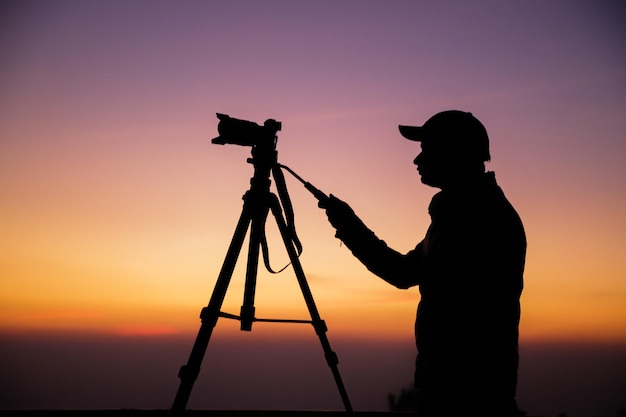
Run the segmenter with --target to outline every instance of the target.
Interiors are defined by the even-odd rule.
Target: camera
[[[282,123],[272,119],[266,120],[262,126],[256,123],[250,121],[233,118],[224,114],[216,113],[219,120],[218,127],[219,137],[212,139],[212,143],[221,145],[228,144],[233,144],[243,146],[270,145],[274,145],[276,140],[276,133],[281,130]]]

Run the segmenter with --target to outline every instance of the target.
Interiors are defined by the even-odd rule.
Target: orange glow
[[[114,329],[112,333],[117,335],[126,336],[149,336],[170,335],[177,334],[180,332],[175,328],[167,326],[124,326],[119,328]]]
[[[115,225],[116,219],[85,220],[75,224],[60,211],[56,214],[48,207],[30,206],[30,216],[5,225],[1,245],[0,272],[3,278],[0,299],[4,318],[0,324],[3,329],[68,329],[123,334],[149,334],[194,333],[199,325],[198,313],[208,302],[241,206],[240,197],[213,208],[214,216],[223,218],[192,228],[182,217],[180,226],[171,230],[140,228],[133,222]],[[596,246],[581,246],[579,240],[564,232],[562,237],[550,227],[538,227],[533,216],[528,216],[529,247],[521,329],[522,340],[571,340],[626,341],[626,285],[623,281],[624,261],[613,261],[618,251],[595,250]],[[419,297],[417,289],[397,290],[379,280],[362,267],[337,240],[309,195],[297,188],[291,193],[298,215],[296,222],[305,249],[300,259],[320,315],[333,333],[345,336],[411,337],[415,310]],[[305,319],[310,317],[291,267],[277,275],[267,273],[261,263],[257,280],[256,303],[258,317]],[[426,228],[427,218],[410,233],[375,212],[361,211],[373,228],[387,226],[379,234],[391,245],[407,251]],[[246,256],[244,247],[224,301],[223,310],[237,315],[242,303]],[[281,242],[277,240],[269,220],[268,225],[272,264],[277,269],[288,262]],[[593,230],[578,230],[591,242]],[[427,199],[414,204],[427,206]]]

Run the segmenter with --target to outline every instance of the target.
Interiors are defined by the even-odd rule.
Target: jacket
[[[357,216],[346,216],[337,226],[337,236],[370,271],[396,287],[405,289],[417,285],[421,296],[418,306],[415,325],[416,344],[418,352],[415,371],[415,385],[419,396],[429,403],[442,406],[452,398],[467,402],[483,400],[490,403],[514,400],[517,380],[518,354],[518,331],[526,249],[526,236],[519,216],[497,184],[494,173],[488,172],[477,182],[458,190],[443,190],[434,196],[429,206],[431,223],[423,240],[410,252],[402,254],[390,248],[363,224]]]

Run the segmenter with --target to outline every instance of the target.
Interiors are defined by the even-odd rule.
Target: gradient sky
[[[399,136],[397,124],[421,124],[435,112],[451,108],[470,111],[484,123],[491,137],[492,162],[488,164],[525,223],[529,243],[523,300],[521,342],[581,342],[626,343],[626,116],[625,6],[619,1],[500,2],[420,1],[25,1],[4,1],[0,14],[0,332],[93,332],[109,335],[193,335],[199,326],[198,312],[208,301],[249,186],[249,147],[211,145],[217,133],[216,112],[261,123],[270,117],[283,122],[278,144],[279,160],[323,190],[346,200],[372,229],[391,246],[405,253],[421,240],[429,223],[427,206],[435,190],[422,185],[412,163],[419,146]],[[418,291],[398,291],[374,277],[340,244],[314,198],[291,177],[287,179],[304,250],[301,260],[320,312],[330,327],[329,338],[410,340]],[[290,269],[273,277],[261,268],[257,286],[258,317],[306,318],[306,310]],[[236,271],[223,307],[236,314],[242,301],[244,262]],[[269,222],[271,263],[281,267],[286,257]],[[226,335],[239,332],[227,326]]]

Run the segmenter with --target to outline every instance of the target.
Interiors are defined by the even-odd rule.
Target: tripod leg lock
[[[200,315],[201,322],[209,324],[211,327],[215,327],[216,324],[218,319],[218,315],[207,306],[207,307],[202,308]]]
[[[245,331],[251,331],[252,327],[252,324],[255,320],[255,306],[241,305],[240,313],[241,321],[240,326],[240,330]]]
[[[317,335],[320,336],[324,334],[328,331],[328,328],[324,320],[321,320],[317,321],[313,321],[312,323],[314,328]]]
[[[183,365],[180,369],[178,375],[179,378],[184,381],[195,381],[197,378],[200,372],[200,368],[195,368],[188,365]]]
[[[329,351],[325,356],[327,363],[330,367],[334,367],[334,366],[338,365],[339,361],[338,356],[334,351]]]

